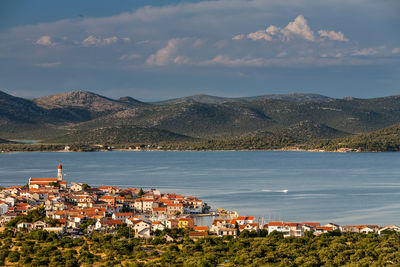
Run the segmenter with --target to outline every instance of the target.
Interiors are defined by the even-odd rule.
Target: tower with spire
[[[58,166],[58,174],[57,179],[58,181],[62,181],[63,180],[62,167],[61,162]]]

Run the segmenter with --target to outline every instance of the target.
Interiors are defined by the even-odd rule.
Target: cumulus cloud
[[[305,39],[310,41],[314,41],[316,40],[313,32],[308,25],[306,19],[301,15],[300,15],[295,18],[295,20],[291,22],[283,29],[281,31],[286,38],[289,39],[295,35],[295,36],[299,36]]]
[[[118,38],[114,36],[115,37],[105,38],[103,40],[104,44],[107,45],[113,44],[117,42],[118,40]]]
[[[319,30],[318,33],[322,40],[315,37],[314,33],[309,26],[307,21],[303,15],[298,15],[294,20],[290,22],[283,28],[273,25],[268,26],[265,30],[259,30],[255,32],[252,32],[246,35],[244,34],[240,34],[233,37],[232,40],[241,40],[245,38],[253,40],[263,40],[270,41],[274,39],[274,37],[282,41],[288,41],[296,37],[299,37],[308,41],[314,42],[321,41],[327,39],[335,41],[339,41],[348,42],[350,39],[346,38],[342,32],[338,32],[331,30],[330,31],[324,30]]]
[[[392,54],[396,54],[400,53],[400,46],[399,48],[395,48],[392,50]]]
[[[169,40],[166,46],[160,49],[155,53],[149,56],[146,62],[149,65],[153,65],[162,66],[166,65],[170,63],[179,64],[188,64],[191,60],[187,57],[182,55],[178,55],[178,49],[182,48],[186,48],[185,45],[190,48],[195,49],[201,47],[205,43],[204,40],[193,38],[174,38]]]
[[[150,55],[146,62],[149,65],[156,65],[161,66],[166,65],[172,61],[173,61],[173,57],[177,52],[178,48],[184,41],[184,39],[180,38],[174,38],[170,40],[169,40],[166,46],[160,49],[154,54]]]
[[[82,44],[85,46],[92,46],[101,44],[101,40],[92,35],[83,40]]]
[[[319,30],[318,33],[320,36],[324,38],[324,37],[329,39],[330,40],[340,41],[347,42],[349,41],[349,39],[345,37],[343,33],[341,32],[336,32],[332,30],[331,31],[323,30]]]
[[[232,40],[240,40],[244,39],[245,35],[244,37],[244,34],[240,34],[235,36],[234,37],[233,35]]]
[[[117,43],[118,39],[116,36],[107,38],[99,38],[93,35],[91,35],[82,41],[83,46],[95,46],[106,45],[110,45],[116,43]]]
[[[35,43],[35,44],[45,46],[55,46],[56,44],[57,43],[53,42],[51,37],[46,35],[45,36],[41,36]]]
[[[259,40],[263,39],[268,41],[272,40],[272,37],[267,34],[266,31],[262,30],[257,31],[252,33],[249,33],[247,36],[248,39],[255,40]]]

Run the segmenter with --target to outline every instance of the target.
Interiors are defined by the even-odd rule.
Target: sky
[[[0,90],[21,97],[35,97],[77,90],[86,90],[114,98],[127,95],[145,101],[159,100],[198,94],[234,97],[268,94],[305,93],[315,93],[339,98],[349,96],[367,98],[400,94],[400,0],[328,0],[320,1],[298,0],[220,0],[216,1],[134,0],[130,1],[78,0],[61,1],[1,0],[0,5]]]

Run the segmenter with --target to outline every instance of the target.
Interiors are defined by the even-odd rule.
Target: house
[[[108,218],[104,218],[99,220],[98,220],[95,225],[95,230],[99,230],[114,229],[122,225],[123,222],[120,220],[115,220]]]
[[[255,219],[254,216],[240,216],[233,220],[234,222],[231,224],[235,224],[235,222],[239,224],[240,225],[244,225],[250,223],[255,223]]]
[[[361,227],[359,232],[362,233],[368,234],[369,233],[375,233],[376,231],[377,230],[373,227],[369,227],[368,225],[365,225]]]
[[[217,235],[221,237],[224,236],[229,236],[236,237],[237,235],[237,229],[233,228],[222,228],[218,229]]]
[[[378,234],[381,235],[386,232],[390,232],[394,231],[398,233],[400,233],[400,227],[396,225],[387,225],[389,226],[385,226],[378,230]]]
[[[152,199],[137,198],[139,199],[135,199],[135,205],[134,203],[135,210],[137,210],[139,212],[143,212],[152,213],[153,208],[157,208],[158,207],[158,203],[154,201],[154,199],[150,198]]]
[[[18,215],[19,214],[8,212],[4,214],[1,217],[1,224],[3,224],[3,225],[7,223]]]
[[[178,227],[179,220],[177,219],[168,219],[170,220],[166,220],[165,223],[166,227],[171,229],[175,228],[179,228]]]
[[[209,231],[209,227],[207,226],[194,226],[193,229],[194,231],[199,232],[207,232]]]
[[[32,228],[32,226],[33,224],[29,222],[22,222],[17,225],[17,229],[20,230],[24,229],[31,230]]]
[[[163,231],[166,228],[164,224],[160,221],[154,221],[153,223],[152,221],[151,228],[153,232],[157,230]]]
[[[82,191],[83,191],[83,183],[78,183],[72,182],[70,186],[70,190],[75,192]]]
[[[335,230],[339,230],[338,229],[340,230],[340,226],[336,224],[332,223],[329,223],[322,226],[328,227],[332,227],[334,231]]]
[[[104,193],[111,194],[117,194],[119,192],[119,188],[118,187],[108,186],[102,186],[97,188]]]
[[[117,220],[125,221],[125,220],[134,216],[134,214],[132,213],[115,213],[113,214],[112,215],[112,219]]]
[[[268,225],[268,233],[270,234],[275,231],[283,233],[284,237],[300,237],[304,236],[304,232],[303,229],[302,224],[298,223],[284,222],[269,222]]]
[[[157,208],[153,208],[152,211],[152,215],[156,216],[160,216],[167,215],[167,207],[155,207]]]
[[[47,224],[45,222],[41,221],[36,221],[38,222],[33,223],[32,228],[35,229],[42,229],[46,228]]]
[[[105,196],[103,196],[99,198],[99,202],[100,201],[104,202],[110,205],[115,205],[115,197],[107,195]]]
[[[183,214],[183,204],[181,203],[168,203],[167,206],[167,214],[172,215],[179,215]]]
[[[197,239],[206,237],[208,236],[208,232],[203,232],[191,231],[189,234],[189,238],[193,239]]]
[[[141,220],[137,220],[139,221],[133,221],[134,224],[133,227],[136,239],[137,238],[150,238],[151,234],[151,223]]]
[[[323,233],[326,233],[334,231],[334,227],[332,226],[317,226],[314,231],[314,235],[319,235]]]
[[[9,207],[5,202],[1,201],[0,202],[0,216],[8,212],[9,208]]]
[[[234,228],[234,225],[231,224],[230,220],[224,219],[214,219],[210,230],[212,232],[218,234],[219,230],[223,228]]]
[[[258,232],[259,230],[259,224],[257,223],[247,223],[243,225],[239,225],[239,228],[240,232],[244,230],[253,231],[254,231]]]
[[[344,226],[340,226],[340,230],[342,233],[351,232],[355,233],[359,233],[360,231],[361,226],[359,225],[342,225]]]
[[[178,228],[193,228],[194,226],[194,222],[192,218],[179,218],[178,221]]]

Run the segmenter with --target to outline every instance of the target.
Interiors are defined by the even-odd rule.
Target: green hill
[[[347,148],[357,151],[369,151],[373,152],[394,151],[400,151],[400,123],[392,126],[376,131],[370,133],[362,134],[355,135],[340,139],[329,140],[321,143],[318,147],[325,149],[329,151],[333,151],[342,149]]]
[[[82,131],[74,131],[64,135],[44,140],[42,143],[56,143],[73,144],[75,143],[88,145],[97,144],[150,144],[168,141],[174,142],[179,141],[179,142],[192,141],[196,139],[186,136],[177,134],[164,130],[153,128],[129,127],[109,127],[105,128],[100,128]]]
[[[64,140],[70,142],[101,143],[141,141],[152,142],[201,139],[206,140],[239,140],[274,134],[278,136],[295,136],[298,142],[309,143],[316,139],[333,139],[375,131],[400,123],[400,96],[366,99],[353,98],[337,99],[311,94],[265,95],[253,97],[237,98],[229,98],[199,95],[155,103],[145,103],[130,97],[111,99],[94,93],[83,91],[76,91],[37,98],[32,100],[15,97],[0,91],[0,136],[6,139],[48,140],[46,142]]]

